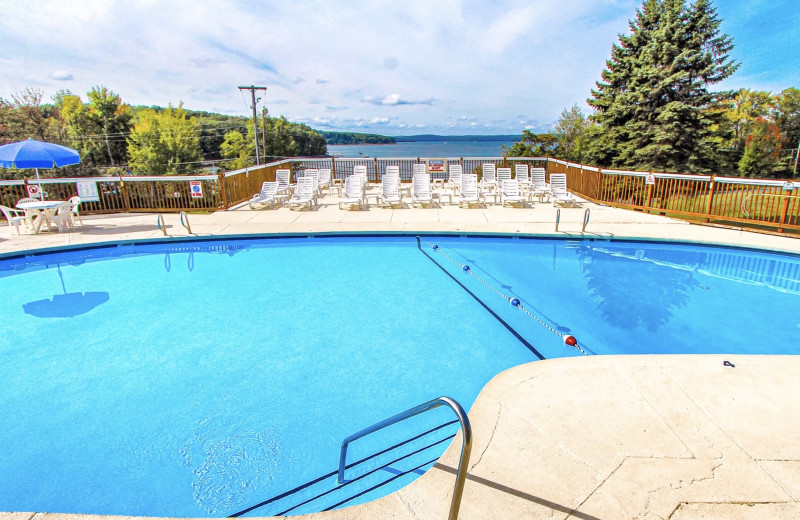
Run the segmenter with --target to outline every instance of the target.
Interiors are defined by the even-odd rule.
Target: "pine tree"
[[[601,164],[628,168],[704,172],[713,170],[718,163],[718,133],[721,111],[708,110],[731,94],[709,92],[708,87],[732,75],[739,66],[727,56],[733,47],[731,37],[720,33],[719,27],[721,22],[709,0],[698,0],[689,6],[682,0],[646,0],[634,20],[629,22],[631,35],[620,35],[620,45],[614,45],[602,77],[588,102],[598,111],[592,116],[602,129],[595,147]]]

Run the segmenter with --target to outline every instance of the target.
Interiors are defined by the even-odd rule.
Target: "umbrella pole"
[[[38,168],[34,168],[37,180],[37,184],[39,189],[40,200],[44,201],[44,192],[42,188],[41,183],[38,172]]]

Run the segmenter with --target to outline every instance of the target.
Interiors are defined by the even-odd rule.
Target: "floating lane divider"
[[[507,300],[512,306],[517,308],[530,317],[558,336],[561,337],[565,345],[576,349],[586,356],[589,355],[578,343],[574,336],[570,335],[565,335],[552,327],[526,309],[518,298],[508,296],[474,273],[467,264],[461,264],[441,250],[437,244],[433,244],[424,240],[417,236],[418,248],[421,242],[423,242],[432,248],[434,252],[439,253],[461,269],[465,273],[470,275],[501,297]]]

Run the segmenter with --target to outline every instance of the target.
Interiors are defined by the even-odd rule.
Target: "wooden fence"
[[[464,172],[481,173],[481,164],[490,163],[510,167],[520,163],[535,167],[545,167],[549,173],[566,173],[570,190],[590,200],[618,207],[688,219],[731,224],[781,232],[800,232],[800,182],[772,179],[747,179],[700,175],[604,169],[542,157],[524,158],[475,157],[471,158],[443,158],[447,164],[461,164]],[[246,201],[259,191],[263,181],[275,181],[275,171],[280,168],[292,169],[294,178],[302,170],[308,168],[330,168],[334,179],[342,179],[351,173],[356,165],[366,165],[370,182],[377,182],[387,166],[399,166],[402,181],[410,182],[414,163],[426,162],[426,158],[326,158],[290,159],[214,175],[186,176],[137,176],[42,179],[41,186],[48,199],[65,200],[77,194],[76,182],[91,181],[96,182],[99,201],[82,201],[81,210],[86,213],[210,211],[224,210]],[[35,179],[0,181],[0,204],[13,207],[19,199],[27,196],[27,185],[36,183]],[[199,183],[201,196],[191,189]],[[444,172],[433,175],[444,178]]]

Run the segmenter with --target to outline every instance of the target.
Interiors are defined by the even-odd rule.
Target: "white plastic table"
[[[36,235],[41,230],[42,224],[47,224],[47,229],[50,230],[50,224],[55,222],[54,217],[57,206],[66,201],[54,200],[42,200],[38,201],[24,202],[16,205],[17,208],[25,211],[27,216],[31,218],[34,232]]]

